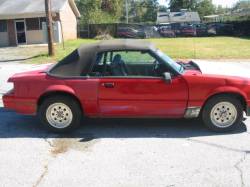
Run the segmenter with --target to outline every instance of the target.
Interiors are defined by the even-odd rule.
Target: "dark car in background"
[[[171,23],[170,26],[171,24],[171,29],[174,33],[176,37],[180,36],[181,34],[181,27],[182,27],[180,23]]]
[[[159,31],[160,35],[163,37],[175,37],[175,35],[176,37],[175,32],[172,28],[170,24],[169,25],[165,25],[160,27],[158,31]]]
[[[232,24],[220,23],[210,23],[212,24],[208,24],[208,35],[233,35],[234,33],[234,29]]]
[[[142,29],[137,29],[130,27],[121,27],[117,29],[117,37],[122,38],[146,38],[146,34],[144,30]]]
[[[206,24],[195,24],[194,26],[196,30],[196,35],[199,36],[207,36],[208,34],[208,28]]]
[[[197,35],[196,32],[196,28],[192,25],[184,25],[186,26],[182,26],[180,30],[180,35],[183,36],[196,36]]]

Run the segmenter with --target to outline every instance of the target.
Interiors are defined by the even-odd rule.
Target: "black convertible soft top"
[[[152,43],[146,41],[138,40],[124,39],[126,40],[108,40],[85,45],[81,45],[78,49],[74,50],[73,52],[63,59],[56,64],[49,70],[49,74],[51,75],[67,77],[68,76],[77,76],[86,75],[89,71],[91,67],[91,65],[95,59],[98,52],[108,51],[131,50],[145,51],[146,50],[156,50],[156,49]]]

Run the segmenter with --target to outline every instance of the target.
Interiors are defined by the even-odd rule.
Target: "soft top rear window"
[[[79,65],[80,57],[77,49],[71,53],[61,60],[53,67],[51,69],[49,72],[51,74],[61,76],[80,76],[81,71],[76,71],[79,70]]]
[[[70,63],[73,63],[78,61],[80,57],[78,51],[79,50],[74,50],[73,52],[64,58],[60,61],[59,60],[58,66]]]

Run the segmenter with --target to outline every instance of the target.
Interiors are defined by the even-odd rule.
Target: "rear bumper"
[[[24,114],[32,115],[36,114],[36,100],[34,99],[26,98],[16,97],[13,92],[14,91],[11,91],[3,95],[3,103],[5,108],[8,109],[13,110],[19,113]]]

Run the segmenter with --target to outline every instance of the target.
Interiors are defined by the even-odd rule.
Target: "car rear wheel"
[[[38,113],[39,118],[44,127],[45,127],[49,130],[55,132],[65,132],[74,129],[79,126],[81,122],[82,114],[80,107],[77,101],[74,99],[70,97],[66,96],[57,96],[53,97],[50,97],[44,100],[39,108]]]
[[[237,99],[233,97],[227,96],[216,96],[209,100],[208,101],[204,107],[202,113],[202,119],[206,126],[212,130],[219,132],[224,132],[233,130],[239,126],[243,119],[243,107],[240,101]]]

